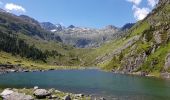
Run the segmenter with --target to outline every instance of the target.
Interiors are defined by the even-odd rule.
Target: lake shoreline
[[[74,99],[79,100],[91,100],[92,96],[83,94],[77,94],[64,92],[53,88],[48,89],[44,89],[40,88],[37,86],[33,87],[35,88],[23,88],[19,89],[13,88],[7,88],[2,91],[1,90],[0,98],[4,100],[12,100],[10,99],[15,100],[43,100],[41,99],[45,100],[47,99],[54,100],[54,99],[61,100],[59,99],[64,100],[76,100]]]
[[[149,77],[153,78],[166,79],[170,80],[170,73],[166,72],[164,73],[160,73],[159,77],[158,75],[155,75],[144,72],[126,72],[122,71],[112,70],[111,72],[115,73],[116,74],[130,75],[144,77]]]
[[[76,94],[82,93],[87,96],[92,96],[94,99],[95,97],[100,98],[96,100],[102,100],[104,99],[99,99],[103,97],[109,100],[111,100],[107,98],[126,98],[128,94],[119,94],[119,92],[114,95],[111,94],[117,92],[113,89],[120,86],[120,90],[125,89],[130,90],[134,88],[131,88],[131,84],[125,84],[127,83],[125,82],[137,84],[133,86],[135,86],[140,89],[141,86],[144,86],[138,83],[140,82],[138,81],[149,82],[148,84],[153,83],[160,82],[162,80],[155,78],[146,78],[146,76],[142,78],[143,77],[136,77],[140,75],[127,75],[118,73],[108,72],[102,70],[96,69],[92,68],[94,69],[89,70],[91,69],[75,70],[77,69],[69,70],[57,70],[40,72],[30,72],[18,73],[16,72],[3,75],[0,75],[1,77],[1,86],[2,88],[0,90],[7,88],[15,88],[19,91],[18,94],[22,90],[31,90],[31,92],[34,88],[38,88],[35,86],[39,86],[44,89],[48,90],[52,88],[63,91],[64,96],[61,97],[63,98],[67,93]],[[128,96],[128,98],[136,98],[141,97],[144,95],[142,94],[138,94],[138,92],[135,92],[135,94],[132,90],[131,92]],[[131,93],[137,95],[134,97],[131,95]],[[157,89],[157,85],[153,86]],[[113,83],[119,83],[114,85],[113,84]],[[98,91],[102,89],[102,92]],[[24,91],[20,93],[25,93],[25,91]],[[89,84],[86,83],[88,80]],[[76,99],[79,100],[83,100],[81,99]],[[162,83],[160,84],[164,84],[164,82]],[[150,97],[148,94],[148,98]],[[153,94],[156,95],[157,93]],[[139,89],[135,90],[138,91],[138,90]],[[101,76],[99,77],[96,76]],[[17,77],[16,79],[14,78]],[[4,79],[9,79],[7,80]],[[106,80],[103,79],[108,79]],[[150,81],[147,80],[152,80]],[[121,85],[118,84],[123,84]],[[142,87],[141,90],[143,89]],[[132,99],[127,99],[130,100]]]
[[[33,68],[35,69],[31,68],[29,68],[18,66],[20,65],[5,64],[0,64],[0,74],[4,74],[16,72],[43,72],[47,71],[62,70],[77,70],[92,69],[96,69],[98,68],[90,67],[85,67],[71,66],[59,66],[61,67],[57,66],[52,68],[48,68],[48,67],[44,69],[45,68]]]
[[[100,68],[94,67],[87,67],[69,66],[65,67],[67,66],[56,66],[56,69],[55,67],[51,68],[45,68],[47,69],[39,68],[33,68],[35,69],[30,68],[22,67],[19,65],[4,64],[0,64],[0,75],[3,74],[11,73],[16,72],[43,72],[47,71],[62,70],[80,70],[93,69],[97,69],[102,71],[106,71]],[[164,73],[160,73],[159,77],[158,75],[155,75],[144,72],[128,72],[113,70],[107,72],[111,72],[116,74],[131,75],[132,75],[144,77],[160,78],[163,79],[170,79],[170,73],[166,72]]]

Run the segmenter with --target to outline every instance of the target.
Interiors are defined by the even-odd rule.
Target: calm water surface
[[[0,75],[0,87],[3,88],[11,87],[20,88],[26,87],[29,88],[33,88],[34,86],[38,86],[42,88],[54,88],[67,92],[79,93],[90,94],[96,96],[101,96],[106,98],[110,100],[117,98],[119,99],[117,100],[170,100],[170,81],[152,78],[141,77],[116,74],[105,72],[98,70],[60,70],[56,71],[39,72],[19,73],[12,73],[8,74]]]

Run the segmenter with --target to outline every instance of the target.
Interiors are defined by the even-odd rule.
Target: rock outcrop
[[[168,70],[170,67],[170,53],[166,56],[165,61],[165,70]]]
[[[1,95],[3,99],[4,100],[33,100],[33,97],[30,95],[26,95],[23,93],[14,92],[14,91],[7,89],[5,89],[1,94]]]

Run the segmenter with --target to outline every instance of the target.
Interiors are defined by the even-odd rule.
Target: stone
[[[8,71],[12,72],[16,72],[16,70],[12,69]]]
[[[67,95],[62,99],[67,100],[71,100],[71,99],[70,95]]]
[[[56,95],[51,95],[51,99],[55,99],[59,97]]]
[[[161,34],[160,33],[162,32],[159,31],[158,31],[154,32],[153,36],[154,34],[154,39],[157,44],[161,44],[162,42]]]
[[[166,56],[165,61],[165,68],[164,66],[165,70],[168,70],[170,67],[170,53]]]
[[[33,100],[34,98],[30,95],[26,95],[22,93],[19,93],[15,92],[13,93],[10,95],[9,95],[5,98],[3,99],[8,100]]]
[[[167,73],[161,73],[161,77],[165,79],[170,79],[170,73],[166,72]]]
[[[38,86],[34,86],[34,90],[38,89],[39,87]]]
[[[9,89],[5,89],[0,95],[3,97],[4,96],[12,94],[14,91],[13,91]]]
[[[53,87],[51,90],[50,88],[48,92],[52,94],[53,92],[54,94],[55,90]]]
[[[99,99],[101,100],[106,100],[106,99],[102,97],[102,98]]]
[[[80,97],[80,98],[84,97],[84,94],[75,94],[75,97]]]
[[[39,99],[46,98],[46,97],[51,95],[51,93],[44,89],[38,89],[34,91],[34,95]]]
[[[29,95],[26,95],[22,93],[15,92],[11,90],[7,89],[5,89],[1,94],[1,95],[3,99],[4,100],[33,100],[33,97]]]
[[[60,93],[62,91],[56,90],[55,89],[55,93]]]

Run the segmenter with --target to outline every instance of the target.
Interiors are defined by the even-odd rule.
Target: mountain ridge
[[[63,43],[67,44],[72,45],[79,48],[89,48],[98,47],[104,43],[114,39],[117,39],[117,37],[121,36],[121,33],[126,30],[127,30],[133,26],[133,24],[132,23],[130,27],[126,26],[126,29],[120,28],[118,28],[112,25],[105,26],[104,28],[99,29],[91,28],[81,27],[77,27],[73,25],[66,27],[59,25],[57,26],[61,26],[59,28],[57,27],[53,24],[49,22],[46,22],[46,25],[42,26],[43,27],[49,31],[54,31],[52,32],[58,35],[62,38],[63,42]],[[53,28],[48,28],[51,27]]]

